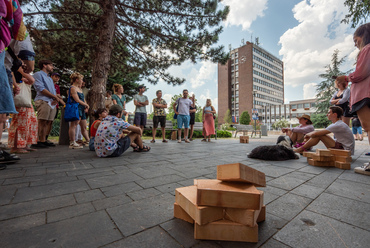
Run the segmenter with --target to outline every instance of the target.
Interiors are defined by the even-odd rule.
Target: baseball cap
[[[56,76],[61,77],[59,73],[52,73],[51,76]]]

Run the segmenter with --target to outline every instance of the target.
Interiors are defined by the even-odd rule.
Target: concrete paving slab
[[[194,224],[191,224],[185,221],[178,219],[173,219],[160,225],[163,229],[167,231],[181,246],[186,248],[191,247],[200,242],[199,240],[195,240],[194,237]]]
[[[337,180],[324,192],[337,195],[364,202],[369,203],[370,203],[370,187],[369,187],[365,184],[344,180]]]
[[[303,180],[293,177],[291,177],[286,175],[275,179],[268,182],[268,184],[274,187],[286,190],[291,190],[304,183],[307,180]]]
[[[110,198],[105,198],[93,201],[92,203],[96,209],[96,210],[100,210],[114,207],[119,206],[132,202],[132,199],[129,197],[125,195],[116,195],[118,196],[108,197]]]
[[[85,215],[85,214],[95,212],[95,209],[91,203],[82,203],[84,204],[79,204],[62,208],[48,211],[47,214],[47,223],[50,223],[67,219],[78,216]]]
[[[122,174],[118,174],[106,176],[96,177],[89,179],[86,180],[90,187],[94,189],[108,186],[121,184],[130,182],[141,179],[140,177],[133,173],[129,172],[129,173]]]
[[[304,248],[319,247],[368,247],[370,240],[370,232],[357,227],[355,227],[328,217],[305,210],[295,218],[274,236],[275,239],[292,247],[300,247]]]
[[[134,182],[128,182],[130,183],[125,183],[111,186],[100,188],[104,195],[108,197],[124,194],[125,194],[128,192],[144,189],[136,183]]]
[[[309,198],[314,199],[320,195],[324,190],[324,189],[309,185],[303,184],[299,186],[291,191],[291,193],[295,194]]]
[[[74,194],[74,195],[76,199],[77,203],[84,203],[105,198],[104,194],[102,193],[100,189],[94,189],[96,190],[91,190],[79,192]]]
[[[0,229],[0,236],[3,235],[10,233],[29,229],[33,227],[44,225],[46,224],[46,212],[40,212],[42,213],[33,214],[20,217],[7,220],[1,222]]]

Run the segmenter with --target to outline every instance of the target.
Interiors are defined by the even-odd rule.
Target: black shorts
[[[139,126],[144,126],[146,125],[147,115],[146,113],[135,113],[134,122],[135,125],[141,127]]]
[[[190,123],[188,124],[193,125],[195,124],[195,113],[191,113],[190,116]]]
[[[153,127],[156,128],[158,127],[158,123],[160,123],[161,127],[165,127],[166,125],[166,116],[154,116],[153,119]]]
[[[117,157],[121,155],[129,148],[131,144],[131,140],[129,136],[125,136],[117,141],[117,147],[114,151],[109,157]]]
[[[366,106],[370,107],[370,98],[365,98],[363,99],[362,100],[358,102],[353,105],[352,106],[351,113],[354,115],[357,113],[355,112],[361,109]]]

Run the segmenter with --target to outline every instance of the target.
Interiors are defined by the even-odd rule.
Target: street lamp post
[[[255,115],[254,110],[255,112],[255,100],[257,91],[255,90],[253,90],[253,104],[252,117],[254,120],[254,131],[253,131],[251,136],[253,136],[253,132],[255,136],[257,135],[256,128],[256,119],[254,115]]]

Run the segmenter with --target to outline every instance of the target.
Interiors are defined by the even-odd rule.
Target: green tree
[[[351,71],[342,72],[339,68],[345,61],[345,57],[339,59],[339,50],[335,49],[333,55],[332,54],[331,64],[325,66],[326,69],[324,74],[320,74],[319,77],[325,79],[317,85],[316,90],[317,94],[316,95],[317,101],[316,105],[317,109],[316,113],[327,113],[328,109],[330,105],[330,100],[335,91],[336,91],[334,83],[335,81],[335,77],[341,75],[346,75]]]
[[[224,123],[230,125],[232,122],[232,118],[230,109],[228,109],[225,114],[224,119]]]
[[[289,126],[289,122],[285,119],[283,119],[285,118],[281,119],[275,122],[274,123],[272,126],[273,128],[277,130],[285,127]]]
[[[222,46],[213,46],[218,42],[218,38],[223,29],[221,23],[228,16],[229,8],[219,6],[220,0],[192,0],[188,1],[166,0],[129,0],[125,1],[111,0],[40,0],[36,2],[32,0],[23,0],[22,4],[30,3],[24,10],[28,27],[39,51],[45,57],[49,58],[54,54],[67,54],[63,58],[65,65],[75,64],[76,70],[86,67],[86,71],[91,71],[91,91],[90,104],[92,110],[103,106],[107,80],[110,73],[121,70],[125,72],[145,78],[151,83],[155,84],[161,79],[170,84],[175,85],[182,84],[185,80],[171,75],[166,71],[171,65],[179,65],[188,59],[194,63],[203,60],[225,63],[229,57]],[[72,67],[66,66],[68,70]]]
[[[248,112],[249,111],[243,111],[241,115],[239,120],[240,124],[249,125],[251,121],[251,118]]]
[[[368,16],[369,18],[370,10],[370,0],[345,0],[344,5],[348,7],[349,12],[341,22],[344,23],[351,23],[351,27],[354,28],[359,24],[363,24],[366,23]]]
[[[312,114],[311,117],[311,121],[312,121],[315,128],[325,128],[331,124],[331,123],[327,118],[326,114],[322,113],[318,113],[320,114]]]

